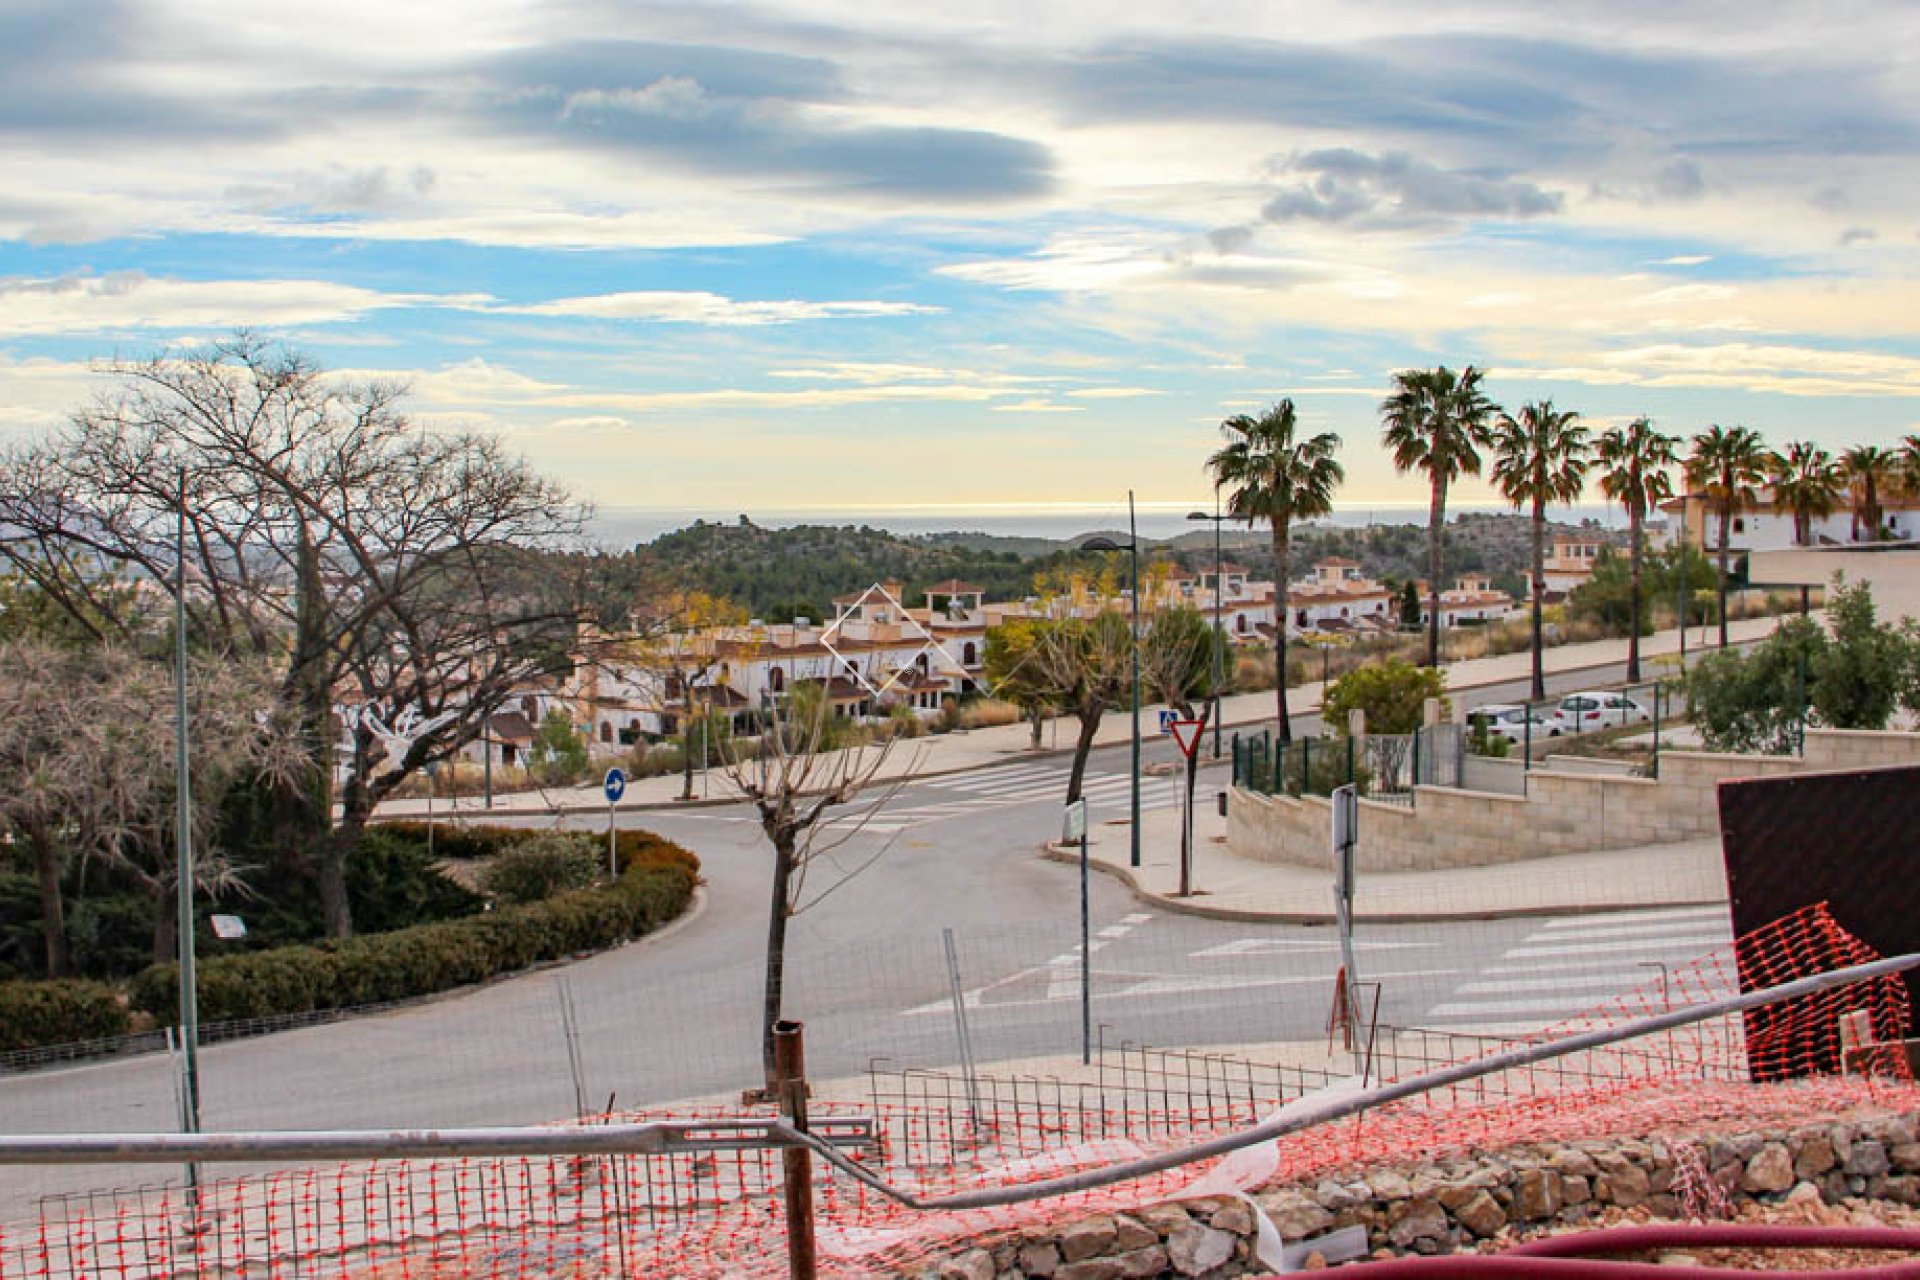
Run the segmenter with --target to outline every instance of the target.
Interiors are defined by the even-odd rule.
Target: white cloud
[[[742,301],[707,292],[687,291],[634,291],[559,299],[520,307],[499,308],[522,314],[563,317],[628,320],[729,327],[777,325],[836,318],[884,318],[937,313],[940,309],[918,304],[862,300],[834,301],[781,300]]]
[[[130,271],[99,275],[78,274],[52,278],[15,278],[0,280],[0,336],[40,336],[120,330],[185,329],[223,329],[248,326],[281,327],[350,320],[376,310],[411,307],[477,308],[489,300],[483,295],[391,294],[319,280],[285,279],[188,281]]]
[[[1000,412],[1034,414],[1045,413],[1070,413],[1085,412],[1081,406],[1071,405],[1035,398],[1029,398],[1016,402],[991,406],[993,412]]]

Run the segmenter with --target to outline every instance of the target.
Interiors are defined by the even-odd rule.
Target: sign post
[[[1331,794],[1331,840],[1335,874],[1333,893],[1341,960],[1341,967],[1336,994],[1336,1008],[1345,1008],[1349,1043],[1358,1055],[1358,1045],[1352,1038],[1352,1026],[1358,1012],[1356,963],[1353,948],[1352,907],[1355,889],[1355,851],[1358,819],[1357,790],[1351,783],[1337,788]]]
[[[1196,752],[1205,730],[1206,718],[1204,713],[1200,719],[1176,719],[1170,722],[1169,731],[1183,755],[1185,764],[1185,784],[1182,790],[1180,880],[1178,897],[1192,896],[1195,891],[1193,883],[1193,795],[1197,765]]]
[[[1078,798],[1064,808],[1063,837],[1066,843],[1079,842],[1081,987],[1081,998],[1083,1041],[1083,1065],[1090,1064],[1091,1042],[1089,857],[1087,827],[1087,805],[1084,798]]]
[[[608,769],[602,787],[608,803],[608,868],[610,881],[618,879],[615,819],[616,807],[624,792],[627,780],[623,770],[616,766]]]

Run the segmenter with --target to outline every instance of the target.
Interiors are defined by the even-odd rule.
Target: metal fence
[[[1274,743],[1271,731],[1233,740],[1233,777],[1234,785],[1266,795],[1327,795],[1340,786],[1351,785],[1370,799],[1411,804],[1415,786],[1459,786],[1466,738],[1459,725],[1444,724],[1401,735],[1370,734],[1363,737],[1305,738],[1285,743]]]
[[[1524,791],[1524,780],[1515,776],[1509,785],[1486,781],[1487,771],[1475,767],[1468,757],[1512,759],[1522,773],[1537,767],[1548,755],[1566,755],[1568,748],[1603,734],[1619,737],[1651,736],[1644,763],[1638,763],[1638,751],[1594,757],[1594,767],[1633,770],[1658,778],[1661,751],[1671,749],[1676,721],[1684,720],[1684,693],[1678,686],[1656,681],[1563,695],[1515,704],[1523,709],[1514,738],[1473,725],[1448,722],[1423,728],[1411,734],[1310,738],[1276,744],[1271,730],[1233,737],[1233,785],[1265,795],[1327,795],[1338,786],[1353,785],[1364,797],[1409,805],[1418,786]],[[1571,703],[1576,696],[1602,694],[1606,701],[1592,712]]]
[[[1644,767],[1646,776],[1658,778],[1661,752],[1671,746],[1675,722],[1684,719],[1684,689],[1674,682],[1651,681],[1559,694],[1540,701],[1519,702],[1524,711],[1520,741],[1507,744],[1503,753],[1497,742],[1483,734],[1469,735],[1470,746],[1483,754],[1499,753],[1517,755],[1529,771],[1548,754],[1561,754],[1578,740],[1604,735],[1627,739],[1650,733],[1649,753]],[[1625,704],[1605,703],[1596,707],[1573,706],[1575,698],[1590,698],[1597,694],[1626,699]]]

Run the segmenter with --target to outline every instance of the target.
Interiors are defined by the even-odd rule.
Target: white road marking
[[[1670,951],[1682,948],[1698,948],[1703,950],[1725,945],[1727,940],[1723,935],[1701,934],[1648,939],[1613,941],[1598,941],[1566,946],[1524,946],[1512,949],[1504,954],[1503,959],[1509,959],[1589,954],[1603,952],[1645,952],[1651,950],[1648,943],[1659,943],[1659,949]]]
[[[1703,906],[1702,907],[1662,908],[1623,912],[1613,912],[1554,918],[1543,923],[1541,927],[1550,930],[1579,928],[1591,924],[1637,923],[1651,921],[1674,921],[1696,919],[1712,919],[1726,921],[1730,919],[1727,907]]]
[[[1190,958],[1218,958],[1231,956],[1315,952],[1338,952],[1340,943],[1337,938],[1319,939],[1239,939],[1190,953]],[[1441,948],[1448,944],[1437,942],[1391,942],[1356,939],[1355,951],[1376,952]]]

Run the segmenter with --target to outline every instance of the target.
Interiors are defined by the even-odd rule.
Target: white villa
[[[1729,548],[1736,552],[1789,550],[1797,546],[1792,511],[1776,503],[1772,489],[1761,487],[1754,502],[1744,504],[1733,516],[1729,533]],[[1687,494],[1660,505],[1669,518],[1659,531],[1649,527],[1649,545],[1663,548],[1670,544],[1676,524],[1683,528],[1687,542],[1697,547],[1716,548],[1720,524],[1709,500],[1701,494]],[[1896,492],[1881,495],[1882,541],[1920,540],[1920,498]],[[1840,546],[1873,541],[1861,525],[1850,503],[1843,498],[1833,514],[1810,521],[1812,546]]]
[[[1604,546],[1599,540],[1569,537],[1556,537],[1551,543],[1542,565],[1547,598],[1563,597],[1586,583],[1591,578]]]

